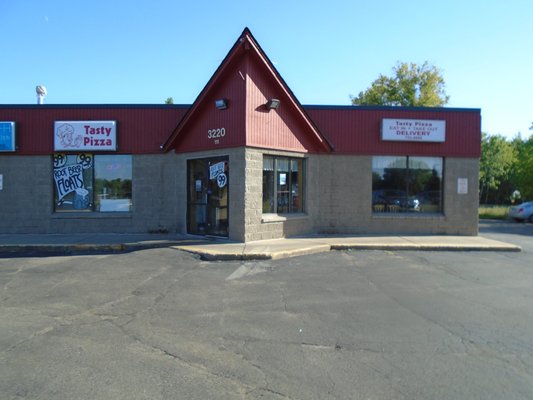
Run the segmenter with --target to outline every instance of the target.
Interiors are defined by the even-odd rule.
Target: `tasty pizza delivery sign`
[[[54,151],[117,151],[117,142],[116,121],[55,121],[54,126]]]

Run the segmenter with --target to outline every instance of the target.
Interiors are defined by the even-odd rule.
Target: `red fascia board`
[[[154,154],[160,152],[159,143],[167,136],[170,129],[185,113],[190,106],[186,105],[142,104],[78,104],[14,105],[0,104],[0,120],[12,120],[16,122],[18,150],[11,155],[45,155],[53,153],[53,130],[54,122],[59,120],[76,121],[88,121],[115,120],[119,129],[118,146],[116,154]],[[148,136],[146,132],[152,132]]]
[[[387,154],[394,155],[406,152],[411,152],[415,155],[435,155],[465,157],[479,157],[480,153],[481,125],[481,109],[453,108],[396,107],[382,106],[314,106],[304,106],[317,124],[335,140],[337,154]],[[431,119],[442,119],[447,121],[447,139],[445,143],[385,142],[380,139],[380,127],[382,118]]]
[[[189,122],[212,89],[219,79],[239,53],[238,48],[244,44],[243,37],[242,34],[232,47],[224,59],[210,79],[193,103],[193,104],[185,115],[180,121],[167,140],[161,147],[164,153],[165,152],[169,151],[171,147],[175,146],[180,134]]]
[[[283,89],[285,95],[293,105],[298,112],[300,117],[308,128],[312,131],[314,135],[324,149],[329,152],[335,150],[329,139],[321,132],[299,102],[294,94],[274,66],[266,54],[262,49],[253,36],[250,31],[245,31],[248,37],[249,43],[253,46],[261,60],[262,64],[266,67],[269,72],[274,78],[279,86]]]

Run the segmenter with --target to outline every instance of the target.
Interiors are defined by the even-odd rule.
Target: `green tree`
[[[169,97],[165,100],[165,104],[174,104],[174,102],[173,97]]]
[[[522,199],[533,200],[533,135],[532,135],[526,140],[519,138],[515,139],[515,143],[517,155],[517,164],[515,173],[514,182],[521,195]]]
[[[373,105],[400,106],[441,107],[448,103],[449,97],[445,91],[445,82],[442,76],[440,69],[431,65],[426,61],[421,66],[414,63],[398,63],[393,69],[393,76],[390,77],[380,74],[378,78],[372,83],[370,87],[356,97],[351,96],[352,105]]]
[[[502,193],[504,187],[507,192],[511,190],[508,184],[514,172],[518,160],[516,146],[506,140],[506,138],[500,135],[496,135],[492,136],[482,133],[480,167],[480,202],[489,203],[489,195],[491,190],[495,192],[493,198],[493,202],[498,202],[503,198],[508,199],[510,193]]]

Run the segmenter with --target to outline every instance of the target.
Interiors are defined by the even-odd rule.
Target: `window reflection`
[[[442,207],[443,159],[438,157],[390,156],[377,156],[373,158],[372,179],[372,206],[374,212],[403,213],[407,212],[442,213]]]
[[[53,175],[55,189],[54,200],[56,212],[83,211],[112,212],[130,212],[132,205],[132,155],[95,155],[87,153],[77,154],[54,154],[53,159],[54,170]]]

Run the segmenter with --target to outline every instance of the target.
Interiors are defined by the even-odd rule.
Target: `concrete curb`
[[[466,251],[471,252],[482,251],[505,252],[522,252],[521,247],[513,245],[490,245],[486,246],[478,245],[451,245],[417,244],[392,245],[380,244],[316,244],[318,245],[299,249],[267,252],[236,252],[232,253],[213,250],[207,251],[206,249],[178,246],[174,246],[174,248],[200,256],[202,260],[211,261],[239,261],[262,260],[275,260],[305,255],[334,251],[359,250],[403,251]]]
[[[57,245],[51,244],[45,245],[0,245],[0,255],[15,255],[50,254],[79,254],[84,253],[105,252],[110,253],[126,251],[126,244],[120,244],[59,244]]]
[[[198,247],[184,246],[171,246],[171,247],[194,254],[199,255],[203,260],[210,261],[239,261],[262,260],[274,260],[318,253],[331,251],[331,245],[317,244],[317,245],[311,246],[288,250],[256,252],[251,251],[247,252],[245,248],[242,252],[228,252],[213,250],[206,250]]]
[[[35,256],[58,255],[75,255],[92,254],[123,253],[146,249],[169,247],[176,245],[178,243],[127,243],[105,244],[92,244],[85,243],[81,244],[39,244],[17,245],[0,245],[0,257],[12,256]]]
[[[446,245],[424,244],[387,245],[367,244],[349,244],[347,245],[331,245],[331,250],[336,250],[340,251],[347,250],[367,250],[412,251],[466,251],[471,252],[480,251],[503,252],[521,252],[522,250],[520,246],[508,245],[503,245],[499,246],[495,245],[486,246],[476,245]]]
[[[157,241],[107,244],[101,243],[92,244],[84,243],[60,244],[50,244],[0,245],[0,257],[42,256],[63,255],[77,255],[101,253],[123,253],[146,249],[161,248],[172,248],[194,254],[207,261],[240,261],[263,260],[276,260],[293,257],[333,251],[358,250],[405,251],[466,251],[519,252],[523,250],[518,246],[502,242],[492,241],[486,244],[469,244],[421,243],[413,242],[400,243],[396,241],[392,243],[335,243],[335,240],[329,239],[329,243],[324,243],[324,239],[313,239],[314,243],[308,240],[304,242],[280,243],[268,243],[256,242],[252,244],[226,243],[210,243],[205,245],[183,244],[188,241]]]

